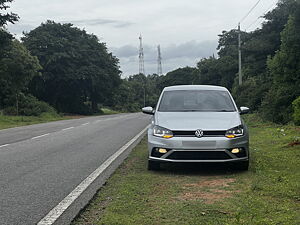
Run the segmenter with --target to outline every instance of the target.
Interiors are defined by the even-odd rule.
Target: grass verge
[[[208,166],[198,165],[167,165],[164,170],[157,172],[147,172],[147,161],[146,138],[133,150],[129,157],[100,190],[89,204],[73,222],[72,225],[91,224],[182,224],[263,224],[300,224],[300,147],[299,142],[300,128],[291,125],[287,126],[280,126],[263,122],[254,115],[250,115],[245,118],[250,128],[251,140],[251,164],[249,172],[241,172],[233,171],[224,166],[212,165]]]
[[[23,126],[41,123],[43,123],[60,120],[73,118],[72,117],[66,116],[67,117],[61,116],[56,116],[49,114],[43,114],[45,115],[37,116],[8,116],[0,115],[0,129],[4,129],[9,128]]]
[[[79,115],[67,115],[61,116],[57,114],[44,113],[40,116],[9,116],[1,115],[0,113],[0,130],[3,129],[16,127],[30,125],[34,124],[43,123],[61,120],[74,119],[81,118],[87,116]],[[100,114],[93,115],[91,116],[104,115],[108,115],[120,113],[120,112],[115,111],[108,108],[102,108]]]

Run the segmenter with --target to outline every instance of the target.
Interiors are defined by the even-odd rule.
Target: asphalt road
[[[61,121],[2,130],[0,130],[0,224],[3,225],[28,225],[35,224],[39,221],[54,207],[63,199],[83,180],[121,147],[148,125],[150,121],[150,117],[139,113],[133,114],[122,114],[106,116],[90,117],[78,119]]]

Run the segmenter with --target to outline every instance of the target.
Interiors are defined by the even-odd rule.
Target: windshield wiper
[[[234,112],[234,110],[219,110],[216,112]]]

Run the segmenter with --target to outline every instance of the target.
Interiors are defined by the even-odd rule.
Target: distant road
[[[0,225],[13,225],[18,224],[22,225],[35,224],[39,221],[54,207],[61,201],[80,183],[106,160],[131,139],[145,128],[150,123],[150,117],[139,113],[133,114],[121,114],[106,116],[89,117],[78,119],[59,121],[22,127],[0,130]]]

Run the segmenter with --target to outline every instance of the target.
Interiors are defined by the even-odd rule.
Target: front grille
[[[231,157],[223,151],[175,151],[167,157],[168,159],[181,160],[220,160],[231,159]]]
[[[222,130],[215,130],[211,131],[203,131],[203,137],[212,137],[221,136],[225,136],[226,131]],[[195,132],[197,131],[180,131],[176,130],[178,131],[172,131],[174,136],[177,137],[195,137]]]

